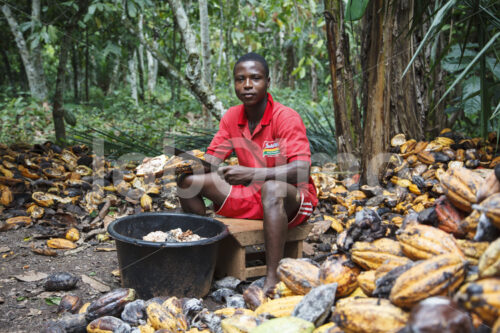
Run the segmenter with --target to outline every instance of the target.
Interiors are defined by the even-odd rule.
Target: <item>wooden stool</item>
[[[266,265],[250,267],[246,267],[248,257],[245,250],[246,246],[264,244],[263,220],[257,220],[236,219],[228,218],[216,218],[220,221],[227,225],[230,235],[223,240],[219,247],[215,273],[215,277],[233,276],[241,280],[245,280],[248,278],[266,275]],[[308,235],[314,225],[306,223],[288,230],[285,246],[284,257],[298,258],[302,258],[303,241]]]

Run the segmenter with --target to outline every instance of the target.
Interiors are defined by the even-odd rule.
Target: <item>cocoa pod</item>
[[[134,300],[136,294],[134,289],[126,288],[119,288],[107,293],[91,303],[87,309],[86,316],[87,320],[91,321],[97,318],[108,315],[113,316],[119,315],[122,311],[126,304]]]
[[[57,313],[67,312],[72,313],[77,313],[83,304],[83,302],[79,296],[69,294],[62,297],[60,302],[58,306]]]
[[[321,284],[337,283],[337,290],[335,296],[340,297],[347,296],[358,287],[357,278],[360,271],[344,254],[340,256],[332,256],[326,259],[321,266],[319,272],[319,280]]]
[[[48,276],[44,284],[44,289],[48,291],[52,291],[67,290],[73,289],[76,285],[78,281],[78,278],[71,274],[66,272],[58,272],[60,273],[55,273]]]

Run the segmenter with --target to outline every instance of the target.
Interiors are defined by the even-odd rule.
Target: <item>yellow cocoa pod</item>
[[[487,242],[476,242],[468,240],[456,239],[457,244],[464,254],[466,259],[473,265],[478,265],[479,260],[482,255],[486,250],[490,244]]]
[[[32,218],[37,219],[43,217],[44,212],[44,208],[41,207],[35,204],[32,204],[26,211]]]
[[[455,297],[465,308],[475,313],[489,325],[493,325],[496,320],[500,317],[500,278],[487,278],[463,285],[457,293]]]
[[[499,229],[500,229],[500,193],[497,193],[490,196],[483,201],[481,202],[480,207],[485,211],[486,215],[495,226]]]
[[[175,331],[177,327],[177,322],[174,316],[170,314],[170,312],[159,304],[154,302],[153,302],[146,307],[147,321],[150,326],[157,330],[162,329],[167,329]]]
[[[151,325],[147,324],[143,325],[138,326],[139,329],[141,333],[154,333],[155,331],[155,330]]]
[[[0,199],[0,204],[7,206],[11,204],[13,200],[13,195],[10,189],[6,186],[2,189]]]
[[[342,297],[348,295],[358,287],[357,278],[359,274],[359,268],[355,266],[353,262],[348,259],[344,254],[339,256],[332,256],[326,259],[320,267],[319,276],[320,285],[321,284],[337,283],[336,297]]]
[[[221,321],[221,327],[224,333],[247,333],[252,329],[258,326],[262,321],[253,315],[252,316],[242,315],[234,315]]]
[[[427,259],[439,254],[452,253],[463,256],[462,252],[459,248],[454,237],[451,235],[437,228],[425,225],[417,224],[410,224],[404,229],[397,232],[397,237],[405,255],[414,260]]]
[[[466,262],[463,257],[455,254],[442,254],[417,263],[398,277],[394,284],[390,294],[390,299],[393,304],[403,308],[409,308],[420,301],[428,297],[433,296],[446,295],[455,291],[465,279],[465,268]]]
[[[391,304],[388,300],[375,298],[348,298],[340,299],[336,304],[335,309],[332,315],[333,321],[337,323],[346,333],[378,333],[397,332],[406,325],[409,316],[401,309]]]
[[[497,240],[491,243],[482,255],[479,260],[478,266],[479,270],[479,276],[483,278],[486,277],[500,277],[500,237]]]
[[[259,315],[262,314],[267,313],[275,317],[286,317],[291,315],[296,305],[302,300],[304,296],[300,295],[292,296],[281,298],[271,300],[262,304],[255,310],[255,314]]]
[[[405,257],[398,257],[396,258],[392,258],[387,260],[375,270],[375,280],[379,279],[380,278],[393,269],[400,266],[403,266],[413,261]]]
[[[277,274],[281,281],[283,281],[287,287],[297,295],[304,295],[310,291],[313,288],[319,285],[319,268],[309,262],[299,259],[285,258],[280,261],[277,271]]]
[[[68,230],[65,235],[65,238],[70,241],[75,242],[79,240],[80,236],[78,229],[77,229],[73,227]]]
[[[143,194],[140,200],[141,207],[142,207],[144,211],[151,211],[152,209],[152,198],[147,194]]]
[[[312,333],[344,333],[343,330],[335,323],[331,322],[326,324],[325,324],[315,329]]]
[[[29,225],[33,222],[32,221],[31,217],[27,216],[15,216],[17,217],[12,217],[7,219],[6,222],[7,225],[17,225],[24,226]]]
[[[280,282],[276,284],[273,290],[273,298],[280,298],[284,297],[293,296],[294,295],[293,291],[288,288],[281,280]]]
[[[47,243],[48,247],[58,249],[73,249],[77,247],[76,244],[66,239],[60,238],[53,238],[55,239],[51,239],[47,240]]]
[[[375,269],[388,259],[404,256],[400,245],[398,242],[388,238],[383,238],[370,242],[355,242],[351,250],[351,257],[354,262],[365,269]]]
[[[255,318],[255,314],[252,310],[243,308],[223,308],[215,311],[214,310],[214,314],[219,316],[223,318],[226,318],[231,317],[237,315],[254,316]]]
[[[48,195],[42,192],[35,192],[32,194],[32,198],[39,206],[46,207],[52,206],[54,203],[54,201],[51,196]]]
[[[364,271],[359,274],[357,279],[358,283],[358,284],[361,289],[366,295],[371,296],[376,287],[375,280],[376,282],[375,274],[376,270],[370,270],[368,271]]]

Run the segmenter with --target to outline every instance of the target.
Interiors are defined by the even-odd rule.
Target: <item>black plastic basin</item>
[[[123,287],[134,288],[141,299],[148,299],[155,296],[202,297],[208,293],[212,280],[215,267],[218,245],[221,240],[228,235],[227,227],[219,221],[209,218],[196,215],[176,213],[142,213],[117,219],[108,226],[108,232],[115,239],[122,283]],[[183,231],[190,230],[206,239],[192,242],[176,243],[142,241],[142,237],[153,231],[167,231],[180,227]]]

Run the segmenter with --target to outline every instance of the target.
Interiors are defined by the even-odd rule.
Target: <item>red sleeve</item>
[[[311,156],[309,142],[306,135],[306,130],[302,120],[298,114],[289,116],[284,119],[279,121],[279,127],[277,133],[277,138],[283,143],[279,144],[284,147],[283,152],[287,159],[287,163],[297,160],[301,160],[311,162]]]
[[[213,138],[208,148],[207,149],[207,153],[223,160],[224,160],[232,153],[233,149],[232,144],[230,139],[230,135],[229,128],[227,124],[227,117],[223,117],[220,122],[219,129]]]

